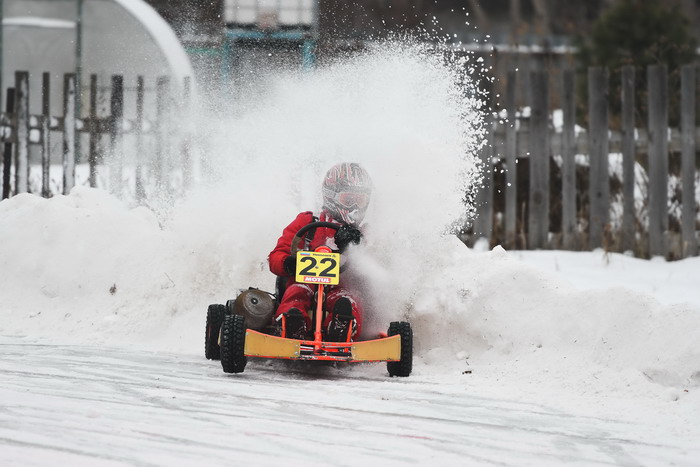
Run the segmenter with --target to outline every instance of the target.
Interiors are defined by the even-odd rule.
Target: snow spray
[[[430,281],[440,270],[434,259],[442,256],[437,240],[461,227],[472,207],[463,200],[470,198],[478,176],[477,150],[484,140],[479,95],[469,74],[469,56],[445,60],[444,54],[417,43],[391,41],[380,43],[367,52],[345,60],[339,60],[312,73],[288,73],[274,78],[264,99],[256,103],[247,102],[247,109],[236,118],[221,121],[208,136],[215,142],[206,162],[218,180],[214,198],[225,203],[217,215],[228,220],[237,240],[232,248],[242,250],[232,263],[257,264],[270,251],[283,227],[301,210],[318,211],[321,205],[320,188],[323,175],[331,165],[343,161],[359,162],[369,171],[375,186],[367,221],[366,245],[350,253],[359,257],[354,264],[366,275],[371,294],[367,319],[372,333],[386,327],[389,319],[407,319],[417,282]],[[244,286],[249,272],[234,280]],[[192,204],[180,208],[201,211]]]
[[[154,347],[199,352],[204,314],[208,303],[221,303],[249,285],[273,291],[274,277],[267,268],[267,256],[284,228],[301,211],[320,211],[322,177],[331,165],[344,161],[360,162],[370,173],[375,187],[368,216],[366,242],[352,252],[357,269],[367,276],[367,332],[385,331],[390,320],[409,319],[418,285],[431,283],[440,273],[441,240],[462,225],[471,207],[463,201],[471,195],[479,175],[476,151],[483,141],[480,96],[472,82],[470,57],[452,57],[415,41],[385,41],[367,51],[309,71],[281,71],[272,76],[258,99],[240,102],[234,114],[223,112],[200,122],[201,175],[196,186],[166,211],[158,207],[131,209],[103,191],[79,187],[69,196],[44,200],[26,195],[2,203],[0,236],[11,248],[0,251],[0,260],[13,265],[12,279],[0,285],[8,307],[18,319],[4,321],[4,332],[44,334],[83,341],[148,344]],[[24,252],[37,261],[22,260]],[[15,235],[19,227],[27,234]],[[53,258],[48,264],[40,258]]]

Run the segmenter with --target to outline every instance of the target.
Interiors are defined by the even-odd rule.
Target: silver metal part
[[[272,317],[274,313],[274,302],[272,298],[268,293],[255,289],[250,289],[242,292],[235,300],[232,310],[234,314],[244,316],[247,328],[259,331],[271,323]]]

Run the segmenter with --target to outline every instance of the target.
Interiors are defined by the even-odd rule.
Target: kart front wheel
[[[388,336],[401,335],[401,357],[399,361],[391,362],[387,362],[387,369],[390,376],[394,376],[405,377],[409,376],[412,370],[413,350],[413,335],[410,323],[406,322],[391,322],[388,331]]]
[[[220,304],[213,304],[208,306],[205,333],[205,357],[210,360],[220,360],[219,334],[225,313],[225,306]]]
[[[220,343],[220,357],[223,371],[227,373],[240,373],[244,371],[247,361],[244,351],[245,345],[246,329],[244,317],[239,315],[225,315],[223,321],[221,328]]]

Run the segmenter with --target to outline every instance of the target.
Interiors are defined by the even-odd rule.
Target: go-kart
[[[311,317],[315,327],[312,340],[287,338],[285,333],[274,321],[273,317],[284,293],[286,280],[278,277],[275,294],[253,288],[243,291],[234,299],[228,300],[226,304],[213,304],[208,307],[205,337],[205,357],[211,360],[220,360],[224,373],[240,373],[244,371],[248,357],[275,359],[340,362],[387,362],[387,369],[390,376],[408,377],[412,371],[413,341],[412,329],[408,322],[391,322],[387,333],[382,333],[374,339],[361,341],[352,341],[349,332],[346,342],[326,342],[322,324],[328,311],[324,307],[324,286],[337,285],[346,265],[340,266],[340,254],[323,245],[311,251],[309,247],[310,238],[302,249],[298,246],[306,236],[312,237],[316,228],[328,228],[339,230],[340,225],[327,222],[312,222],[298,231],[292,241],[292,255],[296,255],[297,266],[296,282],[316,287]]]

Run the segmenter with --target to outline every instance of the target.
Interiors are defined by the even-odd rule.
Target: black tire
[[[391,322],[388,331],[389,336],[397,335],[397,334],[401,336],[401,357],[400,361],[394,362],[387,362],[387,369],[390,376],[394,376],[405,377],[409,376],[412,370],[413,350],[413,333],[409,322]]]
[[[237,315],[225,315],[221,328],[221,338],[220,354],[223,371],[227,373],[240,373],[244,371],[247,361],[246,357],[244,353],[246,332],[245,320],[243,316]]]
[[[205,357],[210,360],[220,360],[220,350],[218,341],[220,328],[225,314],[225,306],[220,304],[213,304],[208,307],[207,314],[205,334]]]

